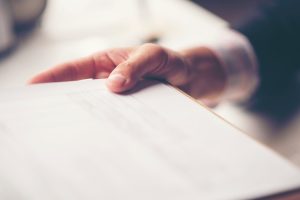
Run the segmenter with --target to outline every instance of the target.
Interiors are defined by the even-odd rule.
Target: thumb
[[[123,92],[133,88],[137,83],[139,81],[143,78],[148,75],[155,76],[159,76],[163,70],[166,64],[168,59],[168,55],[165,49],[158,45],[152,44],[145,44],[135,49],[132,53],[127,60],[121,63],[112,71],[107,80],[106,84],[109,89],[114,92]]]

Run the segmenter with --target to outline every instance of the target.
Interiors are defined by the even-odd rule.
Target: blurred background
[[[113,47],[137,45],[146,42],[156,42],[174,49],[179,49],[203,43],[209,38],[210,34],[221,28],[242,23],[249,18],[255,16],[260,6],[270,4],[271,0],[155,0],[54,0],[0,0],[0,88],[9,88],[24,85],[28,78],[40,71],[67,60],[83,56],[93,52]],[[214,111],[255,139],[270,147],[290,160],[300,166],[300,127],[299,96],[297,91],[287,88],[287,93],[270,98],[281,100],[272,102],[268,101],[254,106],[229,104],[225,103],[218,107]]]

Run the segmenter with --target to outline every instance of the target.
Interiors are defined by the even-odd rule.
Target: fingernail
[[[111,74],[108,79],[108,80],[110,83],[111,84],[118,87],[122,87],[126,82],[126,78],[121,74]]]

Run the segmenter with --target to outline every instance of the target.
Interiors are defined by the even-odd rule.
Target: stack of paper
[[[267,148],[257,143],[205,108],[173,88],[164,84],[148,83],[146,88],[124,95],[113,94],[106,89],[103,80],[86,80],[86,81],[40,85],[2,91],[0,97],[0,199],[29,199],[33,200],[48,199],[161,199],[245,199],[262,197],[295,189],[300,186],[300,173],[298,169]]]

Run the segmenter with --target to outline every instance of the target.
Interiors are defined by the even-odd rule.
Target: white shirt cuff
[[[224,69],[226,76],[226,84],[224,93],[220,99],[222,100],[239,101],[243,101],[249,99],[256,89],[259,83],[258,66],[256,56],[252,47],[250,43],[247,38],[243,35],[233,30],[227,29],[215,31],[217,32],[211,35],[210,39],[205,45],[213,51]]]

